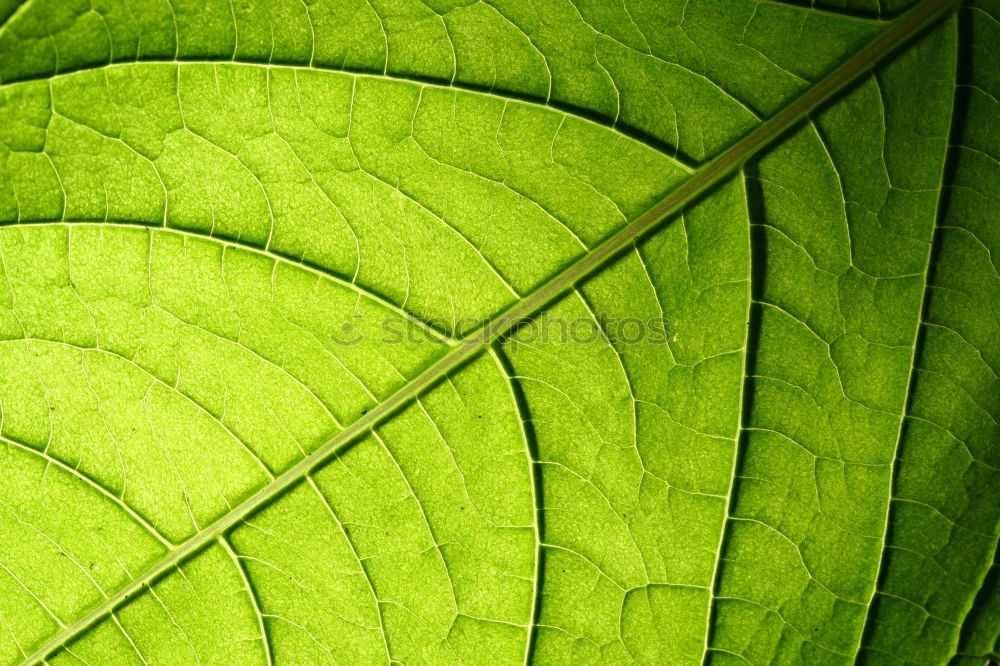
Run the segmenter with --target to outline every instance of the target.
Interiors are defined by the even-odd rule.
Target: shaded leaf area
[[[1000,3],[976,2],[959,12],[957,29],[966,46],[958,54],[958,94],[932,259],[910,396],[897,457],[896,476],[882,576],[871,614],[871,630],[864,645],[876,659],[888,653],[913,664],[938,659],[944,645],[973,664],[985,654],[996,660],[1000,647],[1000,620],[997,575],[997,543],[1000,532],[1000,505],[995,500],[1000,479],[1000,334],[1000,282],[996,207],[1000,194],[1000,138],[995,130],[1000,86],[1000,51],[984,46],[1000,38]]]
[[[808,7],[814,10],[833,12],[865,18],[872,20],[884,20],[891,19],[915,4],[914,0],[785,0],[790,4]]]
[[[444,359],[480,319],[523,300],[690,176],[691,167],[672,153],[669,125],[644,126],[622,110],[618,128],[587,77],[603,70],[628,103],[667,119],[651,90],[699,116],[677,115],[675,141],[689,156],[710,156],[756,123],[692,84],[626,58],[616,71],[604,56],[639,36],[703,55],[675,71],[708,78],[758,115],[769,114],[795,93],[748,65],[746,48],[717,26],[739,25],[743,40],[763,29],[775,50],[756,47],[768,66],[820,76],[881,26],[868,13],[894,14],[897,5],[806,8],[767,3],[534,3],[479,3],[456,7],[371,1],[343,21],[344,3],[206,5],[195,22],[184,3],[29,3],[7,9],[0,45],[24,55],[3,59],[4,80],[44,78],[0,85],[0,270],[0,664],[40,659],[47,664],[554,663],[981,663],[998,649],[1000,610],[997,341],[1000,324],[996,202],[997,6],[984,0],[949,17],[794,127],[738,173],[626,248],[514,330],[436,376],[435,381],[314,468],[293,467]],[[538,93],[516,47],[522,36],[549,67],[552,94]],[[519,31],[463,40],[496,14]],[[84,627],[74,624],[109,598],[115,604]],[[279,485],[280,491],[248,509],[240,502]],[[691,139],[711,124],[715,139]],[[435,51],[443,34],[455,51]]]
[[[0,82],[41,77],[77,69],[138,60],[228,60],[368,72],[495,92],[578,110],[604,124],[627,128],[630,133],[697,161],[712,155],[754,125],[759,116],[769,115],[859,47],[880,27],[876,24],[828,16],[780,3],[745,0],[728,3],[724,12],[711,0],[684,2],[525,1],[415,0],[259,0],[231,3],[226,0],[102,1],[35,0],[25,5],[0,32]]]
[[[717,590],[717,630],[712,638],[721,662],[787,660],[848,664],[857,653],[885,548],[887,511],[893,490],[892,467],[897,457],[940,190],[954,90],[954,19],[950,19],[855,87],[755,164],[750,172],[754,257],[753,353],[748,369],[743,442]],[[919,102],[923,112],[917,117],[910,112]]]

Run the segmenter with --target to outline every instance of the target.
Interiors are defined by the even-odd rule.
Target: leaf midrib
[[[460,340],[456,347],[359,419],[189,540],[170,550],[166,556],[78,620],[68,625],[23,661],[22,666],[37,663],[189,556],[194,554],[349,445],[451,371],[487,349],[499,338],[597,269],[635,239],[704,194],[747,160],[782,135],[800,120],[900,46],[956,6],[958,0],[924,0],[891,24],[866,46],[724,152],[702,166],[689,178],[634,220],[530,294],[507,309],[488,324]]]

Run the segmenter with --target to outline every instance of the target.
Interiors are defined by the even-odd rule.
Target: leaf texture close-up
[[[1000,655],[1000,0],[889,0],[0,0],[0,664],[147,664],[986,664]]]

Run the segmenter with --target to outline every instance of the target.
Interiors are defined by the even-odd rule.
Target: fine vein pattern
[[[1000,5],[994,0],[824,0],[209,0],[0,0],[0,664],[765,664],[981,664],[1000,658],[1000,248],[996,211],[1000,201]]]

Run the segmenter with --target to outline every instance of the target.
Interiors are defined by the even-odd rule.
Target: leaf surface
[[[1000,9],[993,1],[878,3],[500,1],[200,2],[24,0],[0,6],[0,495],[0,660],[4,663],[914,663],[983,663],[1000,650],[1000,435],[997,115]]]

